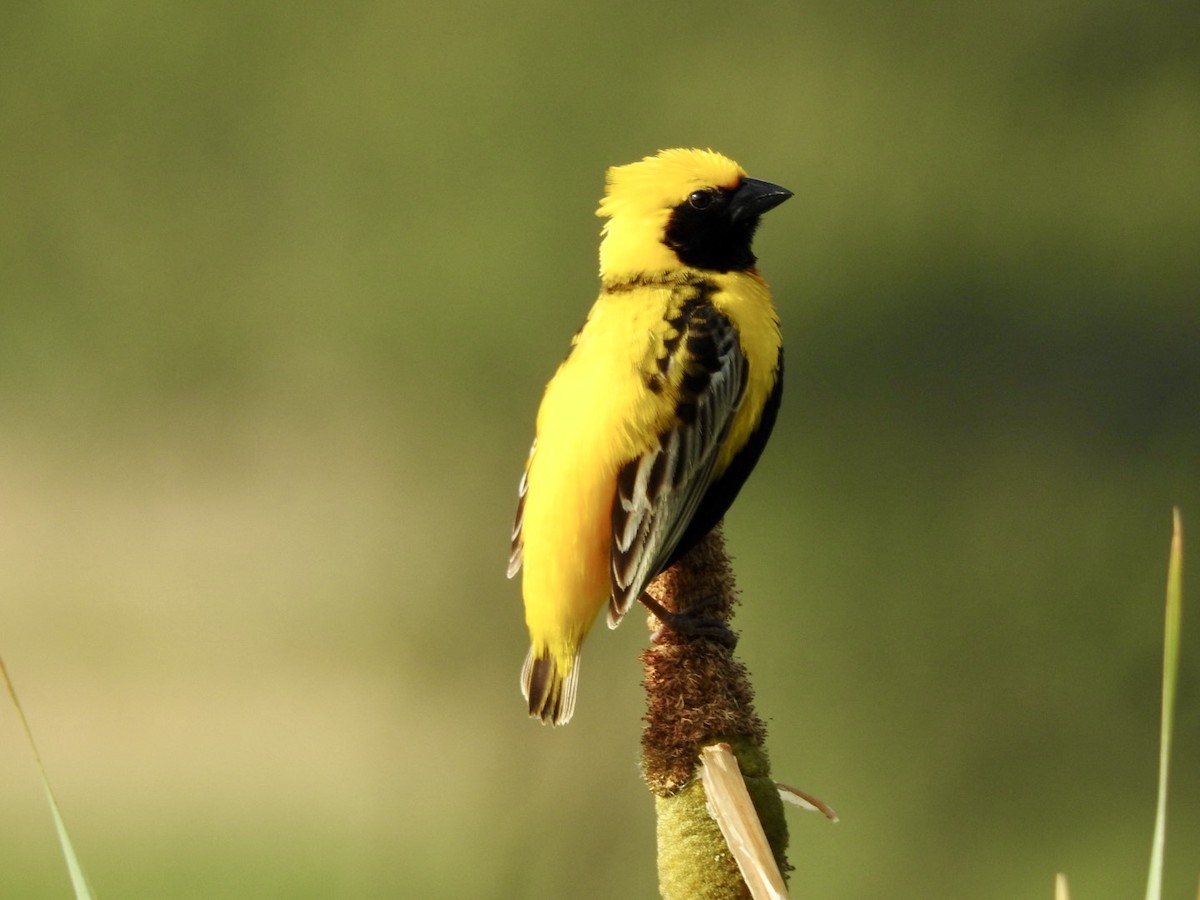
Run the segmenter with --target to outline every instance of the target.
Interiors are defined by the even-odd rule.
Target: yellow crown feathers
[[[644,212],[669,210],[687,198],[690,193],[702,187],[735,188],[746,173],[736,162],[712,150],[686,149],[667,149],[634,163],[608,168],[606,180],[606,194],[596,212],[599,217],[613,218],[626,210],[639,209]]]

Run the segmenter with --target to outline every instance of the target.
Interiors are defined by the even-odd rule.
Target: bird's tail
[[[522,667],[521,682],[522,692],[528,702],[530,716],[554,725],[564,725],[571,719],[574,709],[579,671],[579,656],[577,652],[564,670],[557,657],[545,648],[535,657],[532,646]]]

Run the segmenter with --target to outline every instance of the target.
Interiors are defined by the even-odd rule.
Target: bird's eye
[[[696,210],[703,210],[707,209],[713,204],[715,197],[714,192],[710,190],[698,190],[689,195],[688,202],[691,207]]]

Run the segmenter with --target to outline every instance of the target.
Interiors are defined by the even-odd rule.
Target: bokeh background
[[[592,633],[575,722],[553,731],[526,720],[516,682],[526,643],[517,585],[504,580],[510,520],[539,393],[593,298],[603,170],[669,146],[713,146],[797,195],[766,219],[756,246],[786,325],[788,380],[780,427],[726,526],[743,593],[739,655],[752,671],[777,776],[828,800],[844,821],[791,817],[795,895],[833,898],[1050,897],[1056,870],[1087,900],[1136,897],[1145,881],[1156,776],[1162,598],[1172,505],[1200,536],[1200,22],[1188,2],[714,3],[155,3],[6,3],[0,33],[0,642],[94,887],[107,897],[647,897],[656,894],[652,803],[638,776],[640,621]],[[34,765],[11,710],[0,705],[0,896],[62,897],[70,890]],[[1200,598],[1190,577],[1167,862],[1167,895],[1194,896],[1200,858]]]

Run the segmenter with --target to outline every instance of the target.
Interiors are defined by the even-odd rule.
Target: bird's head
[[[756,261],[750,246],[761,215],[793,195],[787,189],[748,177],[736,162],[710,150],[670,149],[634,163],[607,170],[607,190],[596,215],[606,218],[600,252],[601,277],[616,278],[689,268],[721,272],[750,270]]]

